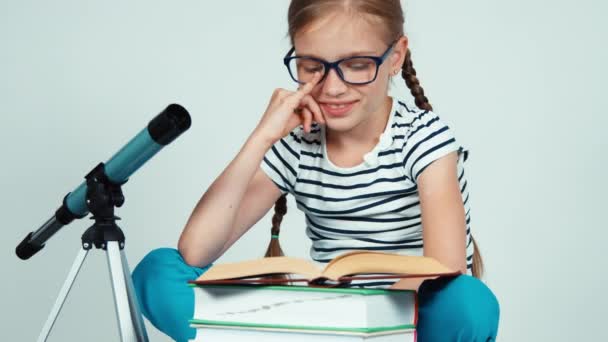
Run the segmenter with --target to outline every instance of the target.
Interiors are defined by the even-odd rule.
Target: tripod
[[[115,221],[121,218],[114,216],[114,207],[120,207],[124,202],[124,198],[121,188],[122,184],[113,184],[104,173],[104,166],[102,162],[86,176],[87,184],[86,202],[95,222],[82,236],[82,248],[77,255],[46,322],[38,338],[38,342],[46,341],[51,330],[79,271],[88,253],[93,246],[106,252],[112,286],[115,308],[117,316],[121,342],[142,341],[148,342],[148,338],[131,279],[130,272],[124,251],[125,239],[124,234]]]

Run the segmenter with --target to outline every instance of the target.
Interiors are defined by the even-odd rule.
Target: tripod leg
[[[43,342],[47,339],[61,309],[64,303],[78,273],[89,251],[81,248],[74,262],[62,287],[49,316],[38,338],[37,342]]]
[[[120,333],[121,337],[121,341],[126,342],[135,341],[139,342],[148,341],[140,315],[137,320],[133,318],[132,303],[138,308],[136,298],[130,299],[126,276],[123,264],[122,255],[117,241],[107,241],[107,254],[110,271],[112,286]],[[136,310],[138,314],[140,310]]]
[[[127,288],[127,293],[129,301],[129,305],[131,317],[133,323],[138,337],[138,341],[148,341],[148,338],[143,319],[139,306],[138,298],[134,289],[130,271],[124,250],[125,249],[120,250],[122,262],[125,281]]]

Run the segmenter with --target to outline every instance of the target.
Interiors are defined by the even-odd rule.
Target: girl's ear
[[[391,64],[391,72],[397,71],[400,72],[403,66],[408,48],[409,42],[407,36],[403,35],[396,43],[390,58]]]

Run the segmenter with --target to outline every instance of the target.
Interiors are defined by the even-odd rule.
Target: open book
[[[409,256],[389,253],[366,251],[352,251],[339,256],[332,260],[322,269],[306,259],[291,257],[271,257],[233,263],[218,264],[213,266],[195,280],[190,281],[190,283],[202,285],[209,284],[279,284],[303,282],[307,282],[309,286],[337,286],[348,283],[352,280],[427,277],[456,275],[461,272],[450,270],[433,258],[421,256]],[[279,274],[296,275],[289,278],[281,279],[266,276]]]

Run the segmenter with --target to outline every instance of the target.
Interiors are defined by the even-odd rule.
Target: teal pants
[[[419,317],[417,329],[419,342],[481,342],[494,341],[498,330],[499,314],[499,305],[497,299],[488,287],[476,278],[466,275],[461,275],[456,277],[424,281],[419,290]],[[195,337],[195,329],[189,327],[188,320],[192,318],[194,310],[194,296],[192,288],[187,286],[187,281],[195,279],[210,267],[200,268],[187,265],[177,250],[170,248],[161,248],[152,251],[144,257],[134,270],[132,276],[135,289],[143,315],[158,329],[178,342],[184,342]]]

